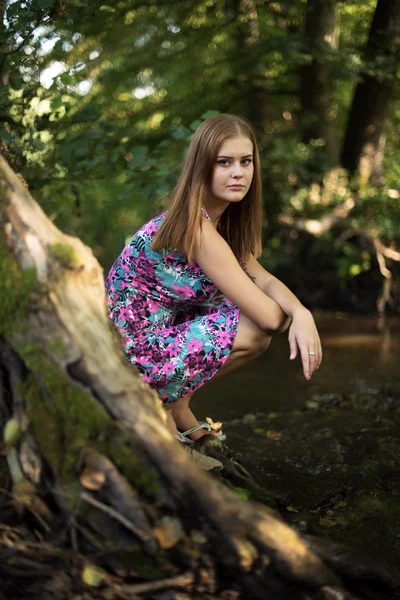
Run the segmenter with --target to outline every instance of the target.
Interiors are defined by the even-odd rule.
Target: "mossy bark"
[[[285,524],[276,513],[262,504],[248,501],[199,468],[165,429],[165,414],[158,396],[139,376],[123,355],[121,340],[107,319],[103,274],[91,251],[76,239],[63,235],[46,217],[3,160],[0,160],[0,215],[4,238],[0,268],[4,277],[0,347],[2,387],[0,414],[3,420],[17,419],[22,435],[5,448],[12,479],[10,486],[16,507],[43,540],[46,536],[94,561],[94,556],[109,573],[104,580],[105,587],[117,578],[152,579],[189,572],[193,597],[205,591],[215,596],[229,588],[244,598],[371,598],[353,582],[350,591],[342,575],[343,565],[312,549],[309,542]],[[198,447],[219,456],[236,487],[250,478],[214,438]],[[268,498],[253,482],[251,493],[268,502]],[[384,579],[388,599],[396,583]]]

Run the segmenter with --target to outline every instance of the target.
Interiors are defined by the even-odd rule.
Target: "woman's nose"
[[[236,177],[241,177],[243,176],[242,169],[242,165],[241,167],[240,163],[233,163],[232,168],[232,176]]]

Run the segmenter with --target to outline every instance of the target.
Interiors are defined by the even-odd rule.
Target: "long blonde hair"
[[[152,243],[152,248],[157,251],[165,248],[180,249],[185,245],[188,261],[192,261],[196,235],[201,225],[201,208],[206,206],[209,195],[212,176],[218,151],[222,143],[227,139],[241,135],[250,139],[253,145],[254,174],[249,190],[240,202],[230,204],[223,212],[219,221],[218,229],[231,248],[239,262],[245,262],[252,252],[256,258],[261,255],[262,197],[259,154],[254,134],[249,124],[239,117],[228,114],[220,114],[205,120],[199,127],[192,138],[179,180],[172,194],[166,216]]]

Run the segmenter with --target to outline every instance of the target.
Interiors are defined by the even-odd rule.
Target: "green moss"
[[[58,338],[55,338],[49,342],[48,347],[49,353],[50,353],[61,360],[64,360],[67,356],[67,354],[65,346],[62,340]]]
[[[116,426],[103,407],[85,390],[74,386],[44,354],[41,348],[26,338],[24,343],[19,343],[17,349],[29,369],[40,377],[29,376],[21,387],[21,394],[25,400],[30,429],[40,447],[41,453],[56,475],[58,482],[71,496],[70,500],[73,505],[78,501],[80,489],[77,479],[76,469],[82,448],[91,444],[111,459],[136,489],[157,500],[162,489],[158,472],[138,459],[129,441],[131,434]],[[21,270],[16,260],[5,244],[4,233],[0,233],[0,279],[2,283],[0,294],[0,332],[8,338],[24,330],[27,318],[33,309],[32,303],[40,301],[40,285],[37,280],[35,267]],[[56,243],[49,247],[49,256],[67,268],[75,267],[78,262],[72,246]],[[55,339],[49,343],[49,352],[63,359],[67,355],[61,339]]]
[[[372,519],[375,522],[381,521],[389,515],[395,516],[396,518],[400,517],[400,511],[398,503],[395,498],[391,499],[384,495],[380,496],[377,494],[368,494],[362,496],[358,502],[354,503],[350,509],[344,511],[342,517],[347,524],[357,525],[368,522]]]
[[[21,393],[25,400],[30,427],[39,445],[42,455],[49,464],[56,475],[60,474],[64,451],[61,435],[61,431],[58,424],[54,406],[44,399],[41,390],[38,389],[37,382],[31,377],[28,378],[21,387]]]
[[[62,478],[71,476],[76,477],[76,466],[80,451],[83,447],[96,440],[110,426],[111,420],[107,413],[92,397],[88,392],[77,387],[73,387],[66,377],[37,349],[31,347],[28,352],[25,347],[24,358],[28,368],[39,374],[49,394],[44,394],[32,377],[28,378],[23,387],[22,392],[27,405],[27,411],[33,433],[41,448],[43,454],[57,475]]]
[[[150,465],[146,465],[143,461],[138,458],[131,446],[129,439],[129,434],[119,427],[115,426],[107,440],[102,441],[101,446],[102,451],[112,460],[115,465],[134,486],[139,492],[143,492],[148,497],[158,500],[162,491],[161,481],[158,471]]]
[[[336,526],[344,528],[348,526],[348,519],[344,516],[340,515],[336,516],[336,514],[334,519]]]
[[[76,480],[76,468],[82,448],[91,445],[110,459],[139,492],[143,492],[148,497],[158,500],[162,489],[159,475],[156,469],[146,464],[136,456],[130,441],[131,433],[116,425],[102,406],[87,391],[73,386],[70,382],[39,349],[31,345],[25,347],[23,355],[28,368],[38,374],[43,382],[48,393],[44,394],[33,377],[29,377],[22,387],[21,392],[26,402],[30,426],[44,456],[60,481],[67,482]]]
[[[252,494],[250,490],[245,489],[234,485],[228,480],[224,481],[228,487],[240,496],[246,499],[248,499],[252,498]]]
[[[236,493],[243,498],[248,499],[251,497],[251,493],[247,490],[243,488],[239,487],[236,487],[234,488]]]
[[[384,513],[388,512],[388,503],[381,500],[375,495],[368,495],[360,501],[358,506],[359,510],[365,514],[369,515],[374,514]]]
[[[31,267],[21,270],[16,260],[8,250],[5,243],[4,234],[0,234],[0,279],[1,283],[0,300],[0,332],[7,337],[22,330],[31,307],[33,296],[39,291],[35,268]]]
[[[76,267],[79,263],[78,258],[73,248],[68,244],[58,243],[58,242],[50,245],[48,250],[50,258],[55,260],[59,262],[64,268],[72,268]]]
[[[71,509],[81,512],[82,508],[82,500],[81,496],[82,492],[82,487],[78,479],[74,480],[70,480],[64,485],[61,483],[57,482],[57,490],[62,494],[63,498],[68,504]]]

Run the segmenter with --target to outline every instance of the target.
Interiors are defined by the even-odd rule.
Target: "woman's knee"
[[[245,315],[240,315],[238,330],[233,350],[245,350],[254,355],[259,355],[267,349],[271,341],[271,335],[261,329]]]
[[[261,330],[260,331],[260,335],[255,338],[253,344],[252,349],[256,355],[257,355],[261,354],[267,350],[270,344],[272,337],[271,335],[266,333]]]

